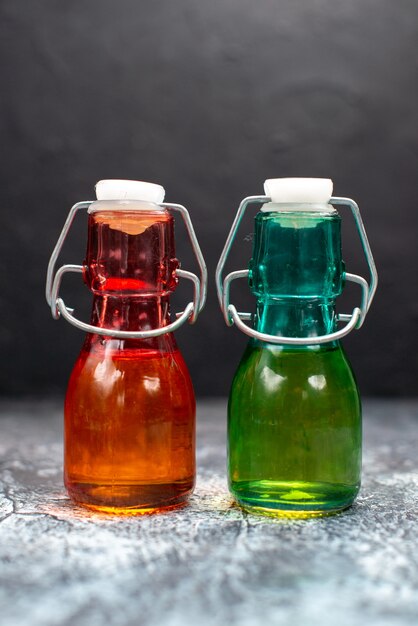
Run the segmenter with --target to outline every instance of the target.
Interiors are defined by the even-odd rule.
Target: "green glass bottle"
[[[257,301],[252,329],[243,324],[235,308],[224,299],[227,317],[234,311],[233,319],[251,338],[233,380],[228,406],[228,473],[230,490],[239,504],[250,511],[290,517],[309,517],[334,513],[352,504],[360,488],[361,470],[361,402],[353,372],[339,340],[346,330],[362,322],[376,287],[376,277],[372,274],[372,290],[362,278],[345,274],[341,251],[341,217],[331,204],[332,182],[320,179],[280,179],[266,182],[269,196],[276,201],[265,203],[256,217],[252,257],[247,274],[250,288]],[[362,308],[354,311],[345,329],[337,330],[338,317],[335,311],[336,300],[344,288],[346,277],[359,283],[365,291]],[[228,297],[230,276],[226,280]],[[371,257],[371,270],[376,271]]]

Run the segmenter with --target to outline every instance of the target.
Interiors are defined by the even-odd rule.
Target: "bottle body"
[[[185,502],[193,489],[195,478],[195,398],[189,373],[171,332],[154,338],[142,339],[121,339],[93,334],[87,336],[70,378],[65,403],[65,450],[64,467],[65,483],[72,500],[98,510],[122,513],[148,512],[179,506]],[[89,218],[89,236],[84,272],[86,283],[94,294],[91,324],[104,328],[127,331],[146,330],[163,327],[169,323],[169,297],[176,285],[175,270],[178,265],[174,252],[173,219],[166,211],[106,211],[94,212]]]
[[[228,413],[228,467],[230,488],[237,501],[245,507],[267,513],[306,517],[338,511],[350,505],[358,494],[361,474],[361,406],[356,383],[349,363],[340,345],[329,345],[297,349],[288,349],[271,344],[257,345],[251,340],[235,375],[230,395]]]
[[[127,348],[118,341],[89,335],[77,360],[69,382],[65,404],[65,484],[71,497],[79,503],[102,510],[155,510],[183,504],[193,490],[195,478],[195,400],[190,377],[183,359],[172,338],[168,335],[165,350],[141,347]]]
[[[309,345],[278,345],[251,339],[235,375],[230,393],[228,415],[228,469],[230,489],[238,502],[246,508],[268,514],[298,517],[308,517],[335,512],[350,505],[358,493],[361,473],[361,404],[355,378],[344,351],[338,342]],[[340,237],[340,218],[334,210],[322,212],[261,212],[257,215],[253,253],[250,265],[249,283],[258,303],[254,321],[256,330],[275,336],[312,338],[334,332],[336,325],[335,300],[344,287]]]

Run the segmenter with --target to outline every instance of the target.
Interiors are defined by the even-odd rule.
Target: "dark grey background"
[[[71,203],[92,197],[95,180],[112,177],[140,179],[163,183],[169,200],[188,205],[210,270],[209,299],[198,324],[177,333],[200,395],[225,394],[247,340],[235,329],[227,329],[218,310],[213,279],[215,266],[240,199],[245,195],[262,193],[263,179],[276,176],[322,176],[334,178],[336,195],[350,195],[359,202],[381,276],[378,294],[365,326],[345,342],[364,394],[417,394],[418,303],[416,274],[418,206],[417,180],[418,168],[418,5],[416,0],[285,0],[213,0],[206,2],[191,0],[71,0],[0,0],[1,55],[1,147],[0,188],[2,263],[0,302],[1,393],[8,395],[62,393],[83,336],[63,321],[53,322],[43,298],[46,264]],[[346,213],[344,248],[348,271],[366,271],[354,231]],[[248,219],[239,235],[229,268],[246,267],[251,251],[252,220]],[[63,261],[82,262],[87,222],[80,217],[66,248]],[[64,292],[67,304],[88,303],[88,294],[77,278],[68,278]],[[183,228],[178,227],[178,254],[187,268],[192,262]],[[245,285],[234,290],[234,298],[242,307],[249,303]],[[183,286],[174,300],[178,308],[191,296]],[[344,308],[352,306],[358,294],[354,286]],[[79,311],[88,316],[86,304]]]

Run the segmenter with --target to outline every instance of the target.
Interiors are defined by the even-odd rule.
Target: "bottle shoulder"
[[[357,386],[351,366],[345,352],[340,344],[333,344],[322,346],[313,346],[298,348],[287,348],[270,344],[258,345],[254,342],[250,342],[242,358],[235,375],[234,384],[251,386],[253,392],[257,390],[292,391],[323,393],[340,389],[357,391]]]
[[[74,366],[71,378],[91,378],[93,382],[100,379],[102,385],[106,383],[112,386],[116,371],[125,379],[129,378],[140,381],[148,377],[169,380],[177,378],[191,379],[183,357],[173,337],[168,337],[165,341],[155,342],[155,340],[115,340],[91,335],[87,337]]]
[[[162,401],[173,408],[185,406],[194,407],[195,401],[192,381],[186,364],[178,348],[170,351],[155,350],[151,348],[133,349],[105,349],[96,347],[94,350],[83,347],[73,368],[68,385],[66,399],[66,405],[94,406],[109,403],[119,411],[121,407],[134,411],[139,403],[152,403]]]

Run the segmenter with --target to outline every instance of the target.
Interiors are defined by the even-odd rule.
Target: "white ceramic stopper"
[[[134,200],[159,204],[163,202],[165,194],[164,188],[160,185],[141,181],[109,179],[107,180],[100,180],[95,187],[97,200],[102,201]]]
[[[266,196],[270,197],[273,204],[328,204],[332,196],[333,188],[333,183],[331,179],[315,178],[279,178],[275,179],[269,179],[265,181],[264,188]]]

